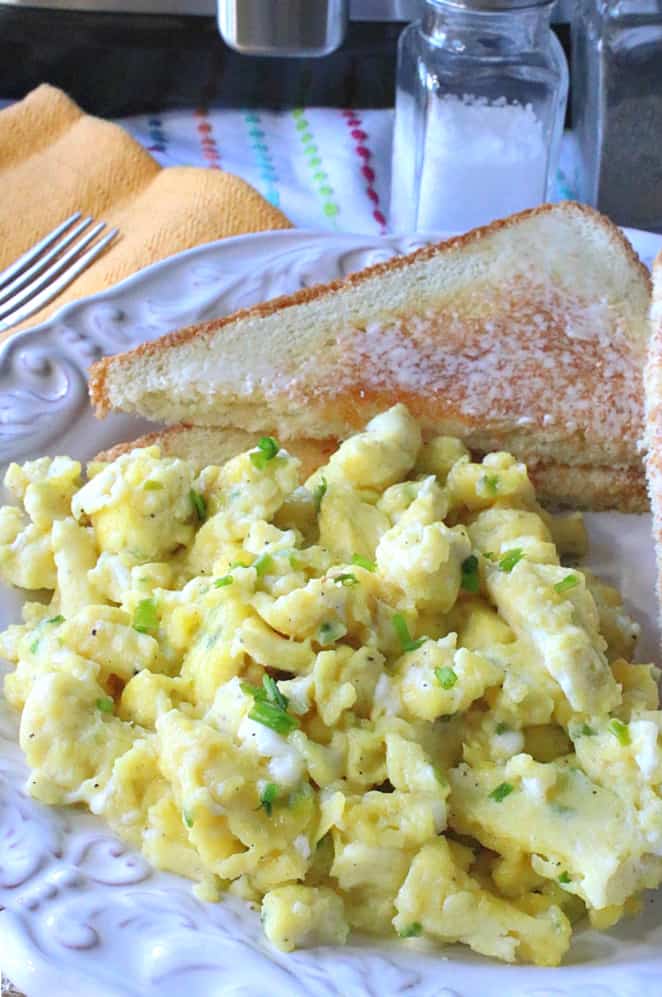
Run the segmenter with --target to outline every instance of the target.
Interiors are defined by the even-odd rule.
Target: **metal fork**
[[[5,270],[0,273],[0,333],[21,322],[47,304],[67,286],[99,256],[118,234],[118,229],[109,230],[101,239],[96,239],[106,228],[104,221],[93,225],[92,217],[81,218],[81,212],[76,212],[27,251]]]

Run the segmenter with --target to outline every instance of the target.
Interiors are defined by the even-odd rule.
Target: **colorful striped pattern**
[[[379,195],[374,185],[376,178],[374,166],[370,165],[370,161],[375,159],[367,145],[368,135],[362,127],[362,119],[359,112],[353,109],[346,109],[341,112],[350,131],[354,144],[355,151],[360,160],[360,172],[365,182],[365,192],[372,205],[372,215],[380,229],[380,233],[385,233],[387,224],[386,218],[381,209]]]
[[[303,108],[296,108],[292,112],[299,137],[315,189],[321,201],[323,213],[328,220],[332,222],[333,227],[337,227],[336,219],[340,212],[340,207],[334,197],[335,192],[329,181],[328,172],[324,169],[317,144],[308,119]]]

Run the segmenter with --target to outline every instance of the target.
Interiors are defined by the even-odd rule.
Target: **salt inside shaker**
[[[462,231],[543,202],[550,197],[556,173],[568,90],[568,71],[563,51],[550,26],[551,3],[532,0],[425,0],[422,19],[406,28],[399,42],[397,88],[389,223],[393,231]]]

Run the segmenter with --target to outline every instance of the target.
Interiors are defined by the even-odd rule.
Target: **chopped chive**
[[[404,939],[409,938],[421,936],[423,929],[422,924],[418,922],[414,922],[399,931],[399,936]]]
[[[303,563],[300,558],[293,553],[289,553],[288,558],[289,563],[291,567],[295,570],[299,570],[303,567]]]
[[[487,492],[493,495],[497,495],[500,480],[498,475],[493,475],[485,474],[481,477],[480,482]]]
[[[278,788],[276,784],[272,783],[267,783],[260,795],[260,803],[269,817],[272,813],[272,806],[278,795]]]
[[[248,562],[248,563],[240,561],[241,560],[236,560],[229,565],[230,570],[237,568],[247,568],[252,566],[253,562]]]
[[[207,504],[205,498],[202,494],[191,488],[189,492],[189,496],[195,512],[200,523],[205,521],[207,517]]]
[[[144,633],[158,629],[158,617],[155,603],[153,599],[147,598],[139,602],[134,612],[133,627],[136,631]]]
[[[626,746],[630,744],[631,742],[629,729],[627,725],[616,719],[611,719],[608,725],[608,729],[618,740],[621,745]]]
[[[276,440],[272,437],[261,437],[257,444],[257,450],[250,453],[250,460],[257,469],[262,470],[266,467],[267,463],[273,459],[279,451],[280,447]]]
[[[240,687],[245,694],[251,696],[256,700],[264,700],[268,697],[264,689],[246,681],[240,681]]]
[[[329,621],[321,624],[318,630],[318,640],[320,644],[325,645],[332,644],[347,634],[347,628],[339,621]]]
[[[596,732],[591,726],[586,723],[583,723],[580,729],[581,736],[596,736]]]
[[[462,562],[461,569],[461,588],[466,591],[474,594],[479,592],[480,584],[478,569],[478,559],[473,555],[471,555]]]
[[[104,697],[96,699],[96,706],[101,712],[108,713],[112,713],[114,708],[114,704],[113,700],[109,697]]]
[[[214,587],[219,588],[225,587],[232,584],[234,580],[232,576],[230,574],[217,578],[213,583]]]
[[[263,577],[273,569],[273,557],[269,554],[263,554],[254,562],[253,566],[257,573],[258,577]]]
[[[410,634],[406,620],[402,614],[397,613],[392,616],[392,623],[400,642],[403,652],[407,652],[416,650],[425,642],[427,638],[423,637],[417,639],[413,639]]]
[[[509,725],[504,722],[499,722],[496,726],[495,730],[497,735],[501,735],[509,731],[510,729]]]
[[[493,791],[489,793],[489,798],[497,802],[501,802],[509,795],[513,792],[514,788],[509,782],[503,782],[496,787]]]
[[[152,491],[161,490],[165,487],[161,481],[152,479],[148,479],[143,486],[144,491]]]
[[[269,728],[282,735],[286,735],[299,726],[298,720],[274,703],[264,700],[260,700],[256,699],[254,705],[248,714],[249,718]]]
[[[579,579],[577,575],[570,574],[554,585],[554,588],[557,593],[561,594],[573,588],[579,584]]]
[[[319,485],[313,490],[313,500],[316,511],[319,513],[322,501],[327,491],[328,487],[326,479],[323,476]]]
[[[354,554],[352,557],[352,564],[359,566],[370,572],[376,572],[376,563],[368,558],[358,554]]]
[[[31,643],[29,648],[30,652],[30,653],[34,654],[37,652],[39,645],[40,641],[38,637]]]
[[[565,871],[558,876],[558,882],[563,885],[566,885],[572,882],[569,872]]]
[[[193,816],[189,813],[185,811],[183,815],[183,820],[185,824],[188,828],[192,828],[194,824],[194,820]]]
[[[64,616],[60,614],[46,620],[46,624],[58,624],[64,622]]]
[[[274,679],[270,675],[265,674],[262,680],[264,689],[268,699],[284,710],[286,710],[289,702],[287,698],[280,691]]]
[[[517,563],[524,557],[524,551],[520,548],[515,548],[506,552],[499,560],[498,564],[499,570],[507,573],[511,572]]]
[[[492,553],[491,551],[481,553],[483,557],[490,561],[494,561],[496,560],[496,556],[493,551]]]
[[[342,573],[331,577],[332,581],[337,584],[343,585],[345,587],[349,587],[358,584],[358,580],[354,574],[350,573]]]
[[[436,667],[434,673],[437,680],[444,690],[449,690],[456,684],[458,677],[455,671],[450,666]]]
[[[441,770],[436,764],[432,766],[434,773],[435,777],[438,783],[443,787],[448,786],[448,781],[446,777]]]

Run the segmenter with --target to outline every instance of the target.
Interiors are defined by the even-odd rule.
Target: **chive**
[[[270,572],[273,566],[273,559],[271,555],[267,554],[263,554],[254,562],[253,566],[257,573],[258,577],[263,577]]]
[[[478,559],[473,555],[471,555],[462,562],[461,569],[461,588],[466,591],[474,594],[479,592],[480,587],[480,583],[478,571]]]
[[[280,447],[276,440],[272,437],[261,437],[257,444],[257,450],[249,454],[252,463],[257,469],[262,470],[266,467],[267,463],[273,459],[279,451]]]
[[[352,586],[358,584],[358,580],[354,574],[350,573],[342,573],[332,577],[332,579],[336,584],[340,584],[346,587]]]
[[[59,614],[51,618],[42,621],[38,624],[36,629],[39,632],[45,624],[58,624],[64,621],[64,616]],[[30,645],[29,647],[30,653],[34,654],[37,653],[41,637],[36,637]]]
[[[185,811],[183,815],[183,820],[185,824],[188,828],[192,828],[194,823],[194,819],[192,815]]]
[[[237,568],[244,568],[251,567],[253,562],[246,563],[239,560],[236,560],[229,565],[230,570]]]
[[[423,929],[422,924],[418,922],[414,922],[399,931],[399,936],[404,939],[409,938],[421,936]]]
[[[443,689],[448,690],[452,688],[456,684],[458,677],[455,671],[450,666],[443,666],[434,669],[435,676]]]
[[[323,476],[319,485],[313,490],[313,500],[316,511],[319,513],[322,501],[327,491],[328,487],[326,479]]]
[[[504,722],[499,722],[496,726],[495,730],[497,735],[503,734],[509,731],[510,727]]]
[[[272,806],[278,795],[278,788],[276,784],[272,783],[267,783],[260,795],[260,803],[269,817],[272,813]]]
[[[558,882],[563,885],[567,885],[572,881],[570,876],[567,871],[565,871],[558,876]]]
[[[105,697],[96,699],[96,706],[101,712],[108,713],[112,713],[114,708],[114,701],[109,697]]]
[[[207,517],[207,504],[205,498],[202,494],[191,488],[189,492],[189,496],[195,512],[200,523],[204,522]]]
[[[284,710],[286,710],[289,702],[287,698],[280,691],[274,679],[270,675],[265,674],[262,681],[265,692],[268,699]]]
[[[158,628],[158,617],[156,607],[153,599],[147,598],[139,602],[134,612],[133,627],[138,632],[144,633]]]
[[[321,624],[318,630],[318,642],[323,645],[332,644],[347,634],[347,628],[339,621],[329,621]]]
[[[449,784],[447,779],[441,770],[437,765],[432,765],[433,770],[436,780],[443,788]]]
[[[282,735],[286,735],[299,726],[298,720],[292,716],[275,704],[269,701],[256,699],[255,704],[248,714],[249,718],[269,728]]]
[[[295,570],[300,570],[303,566],[303,562],[293,553],[288,554],[288,559],[290,566]]]
[[[495,495],[497,494],[499,485],[499,475],[492,475],[486,474],[481,477],[480,482],[483,486],[490,494]]]
[[[493,552],[487,551],[489,552],[483,552],[482,555],[483,557],[492,562],[496,560],[496,556]]]
[[[245,694],[253,697],[254,699],[263,701],[268,697],[264,689],[246,681],[240,681],[240,687]]]
[[[392,623],[399,639],[403,653],[416,650],[426,641],[427,637],[422,637],[417,639],[413,639],[410,634],[406,620],[402,614],[397,613],[392,616]]]
[[[631,744],[630,733],[627,725],[616,719],[611,719],[608,725],[608,729],[618,740],[621,745],[626,746]]]
[[[161,481],[149,479],[144,483],[143,488],[146,491],[152,491],[161,490],[165,487]]]
[[[586,723],[583,723],[580,729],[580,736],[596,736],[596,731]]]
[[[514,788],[509,782],[503,782],[496,787],[493,791],[489,793],[489,798],[497,802],[501,802],[509,795],[513,792]]]
[[[554,588],[557,593],[561,594],[573,588],[579,584],[579,579],[577,575],[570,574],[554,585]]]
[[[219,588],[225,587],[230,585],[234,582],[233,576],[229,574],[216,579],[213,583],[214,587]]]
[[[376,572],[376,563],[365,557],[359,554],[354,554],[352,557],[352,564],[359,566],[370,572]]]
[[[511,572],[517,563],[524,557],[524,551],[520,548],[515,548],[506,552],[499,560],[498,564],[499,570],[507,573]]]

